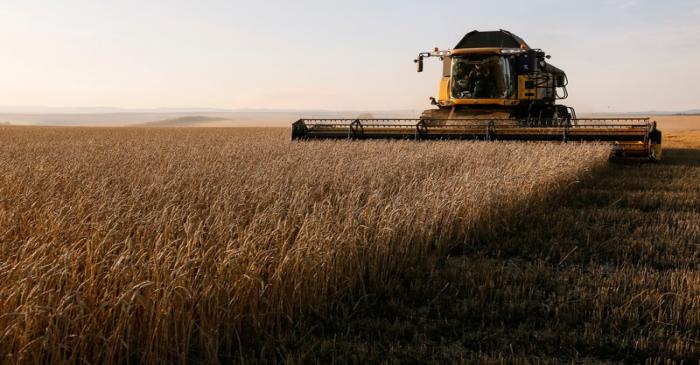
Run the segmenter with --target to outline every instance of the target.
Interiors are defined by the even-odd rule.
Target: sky
[[[438,61],[428,62],[424,73],[416,73],[413,60],[419,51],[452,48],[468,31],[506,29],[524,38],[531,47],[543,49],[552,56],[550,62],[568,73],[570,98],[564,103],[586,112],[609,112],[700,109],[700,0],[484,1],[403,1],[373,0],[339,1],[137,0],[104,1],[88,0],[5,0],[0,8],[0,106],[171,108],[219,108],[361,110],[421,109],[428,107],[428,97],[436,96],[441,67]]]

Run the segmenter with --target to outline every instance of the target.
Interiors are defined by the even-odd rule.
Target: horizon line
[[[244,112],[251,113],[284,113],[307,112],[338,113],[368,113],[411,112],[420,111],[424,109],[418,108],[370,109],[337,109],[315,108],[256,108],[252,107],[236,108],[196,107],[145,107],[141,108],[125,107],[99,106],[92,107],[82,106],[75,107],[69,106],[64,107],[46,106],[0,106],[0,114],[118,114],[141,113],[240,113]],[[680,110],[657,110],[635,111],[577,111],[578,113],[595,114],[700,114],[700,108]]]

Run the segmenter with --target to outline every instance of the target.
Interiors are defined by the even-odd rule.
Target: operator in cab
[[[496,88],[495,81],[489,69],[487,64],[476,64],[468,76],[469,83],[468,84],[468,88],[471,92],[472,98],[492,98],[496,97]]]
[[[466,62],[456,62],[453,67],[452,74],[452,91],[453,97],[458,98],[470,98],[471,94],[468,87],[469,86],[469,82],[468,78],[470,73]]]
[[[457,98],[473,99],[480,98],[492,98],[497,97],[496,83],[490,72],[487,64],[474,64],[469,72],[467,62],[460,62],[455,64],[453,71],[453,96]]]

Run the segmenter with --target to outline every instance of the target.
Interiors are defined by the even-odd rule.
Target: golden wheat
[[[189,360],[212,362],[236,354],[240,347],[271,335],[311,313],[321,314],[349,303],[370,286],[393,280],[400,272],[428,256],[461,245],[480,233],[494,231],[509,214],[520,214],[545,197],[549,191],[568,185],[606,162],[607,146],[568,144],[441,142],[289,142],[286,130],[222,129],[204,130],[82,129],[0,127],[0,350],[2,362],[181,362]]]

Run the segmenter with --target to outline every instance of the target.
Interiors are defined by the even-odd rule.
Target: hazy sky
[[[421,109],[427,106],[427,97],[436,95],[440,67],[437,62],[426,63],[426,72],[418,74],[412,61],[417,52],[439,47],[451,48],[467,31],[507,29],[523,37],[531,46],[543,49],[553,56],[550,62],[566,71],[570,81],[568,104],[582,111],[680,110],[700,107],[700,0],[498,1],[317,1],[121,0],[117,1],[75,0],[48,1],[4,0],[0,9],[0,105],[76,106],[161,107],[377,109]]]

